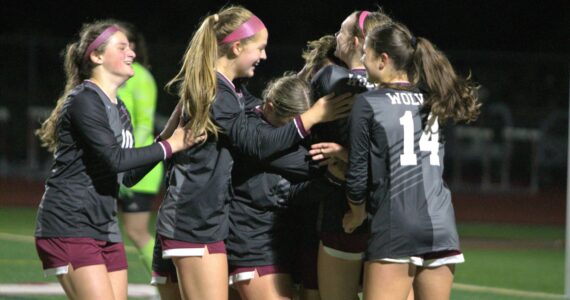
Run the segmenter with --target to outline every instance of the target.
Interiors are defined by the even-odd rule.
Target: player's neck
[[[347,62],[347,66],[350,70],[357,69],[364,69],[364,66],[360,59],[360,58],[355,55]]]
[[[118,102],[116,94],[117,94],[117,90],[118,86],[116,85],[96,77],[95,75],[88,80],[98,86],[107,96],[112,103],[117,104]]]
[[[222,57],[217,59],[216,64],[216,71],[224,75],[230,82],[234,80],[236,76],[236,74],[234,70],[235,66],[235,62],[234,60],[230,60],[225,57]]]

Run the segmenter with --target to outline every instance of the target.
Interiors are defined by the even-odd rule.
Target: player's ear
[[[361,43],[359,38],[356,35],[355,37],[354,35],[353,40],[354,49],[362,49],[363,43]]]
[[[273,112],[274,110],[274,106],[272,102],[268,99],[267,98],[264,104],[264,110],[268,111],[269,112]]]
[[[243,49],[243,45],[242,45],[241,41],[237,41],[233,43],[230,48],[230,52],[236,57],[240,55]]]
[[[379,69],[381,70],[386,67],[389,61],[390,61],[390,56],[389,58],[388,54],[383,52],[378,57]]]

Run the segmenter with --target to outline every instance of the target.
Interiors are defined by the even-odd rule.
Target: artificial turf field
[[[458,227],[466,263],[457,266],[455,284],[452,293],[452,299],[563,299],[564,281],[564,242],[565,234],[563,226],[510,225],[502,224],[459,223]],[[33,234],[35,219],[35,207],[13,207],[1,206],[0,214],[0,284],[18,284],[48,282],[57,282],[54,277],[44,277],[41,269],[41,265],[36,253],[33,241]],[[132,245],[126,241],[129,268],[129,283],[144,284],[148,282],[149,278]],[[20,295],[14,296],[2,295],[0,287],[0,299],[66,299],[62,296],[34,296]]]

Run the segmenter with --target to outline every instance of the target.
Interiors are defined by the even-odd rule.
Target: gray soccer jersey
[[[57,126],[58,145],[49,177],[46,181],[44,194],[38,209],[35,236],[40,238],[59,237],[86,237],[113,242],[121,242],[117,215],[116,198],[120,183],[131,186],[137,183],[155,164],[163,159],[165,154],[161,146],[156,144],[140,148],[132,148],[134,142],[129,114],[121,100],[115,106],[99,87],[90,81],[84,81],[71,91],[63,106]]]
[[[362,94],[357,97],[352,110],[350,122],[350,148],[349,165],[347,173],[347,195],[355,205],[366,201],[370,220],[371,234],[366,255],[367,260],[386,258],[398,258],[446,250],[459,250],[459,245],[450,193],[442,179],[444,148],[440,135],[437,119],[423,112],[424,94],[392,89],[380,89]]]

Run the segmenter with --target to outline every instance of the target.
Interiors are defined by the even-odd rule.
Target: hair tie
[[[410,40],[410,43],[413,49],[415,50],[417,47],[417,38],[414,36],[412,36]]]
[[[365,31],[364,24],[366,18],[369,14],[371,12],[367,11],[362,11],[360,14],[358,22],[358,25],[362,33],[363,37],[366,37]]]

